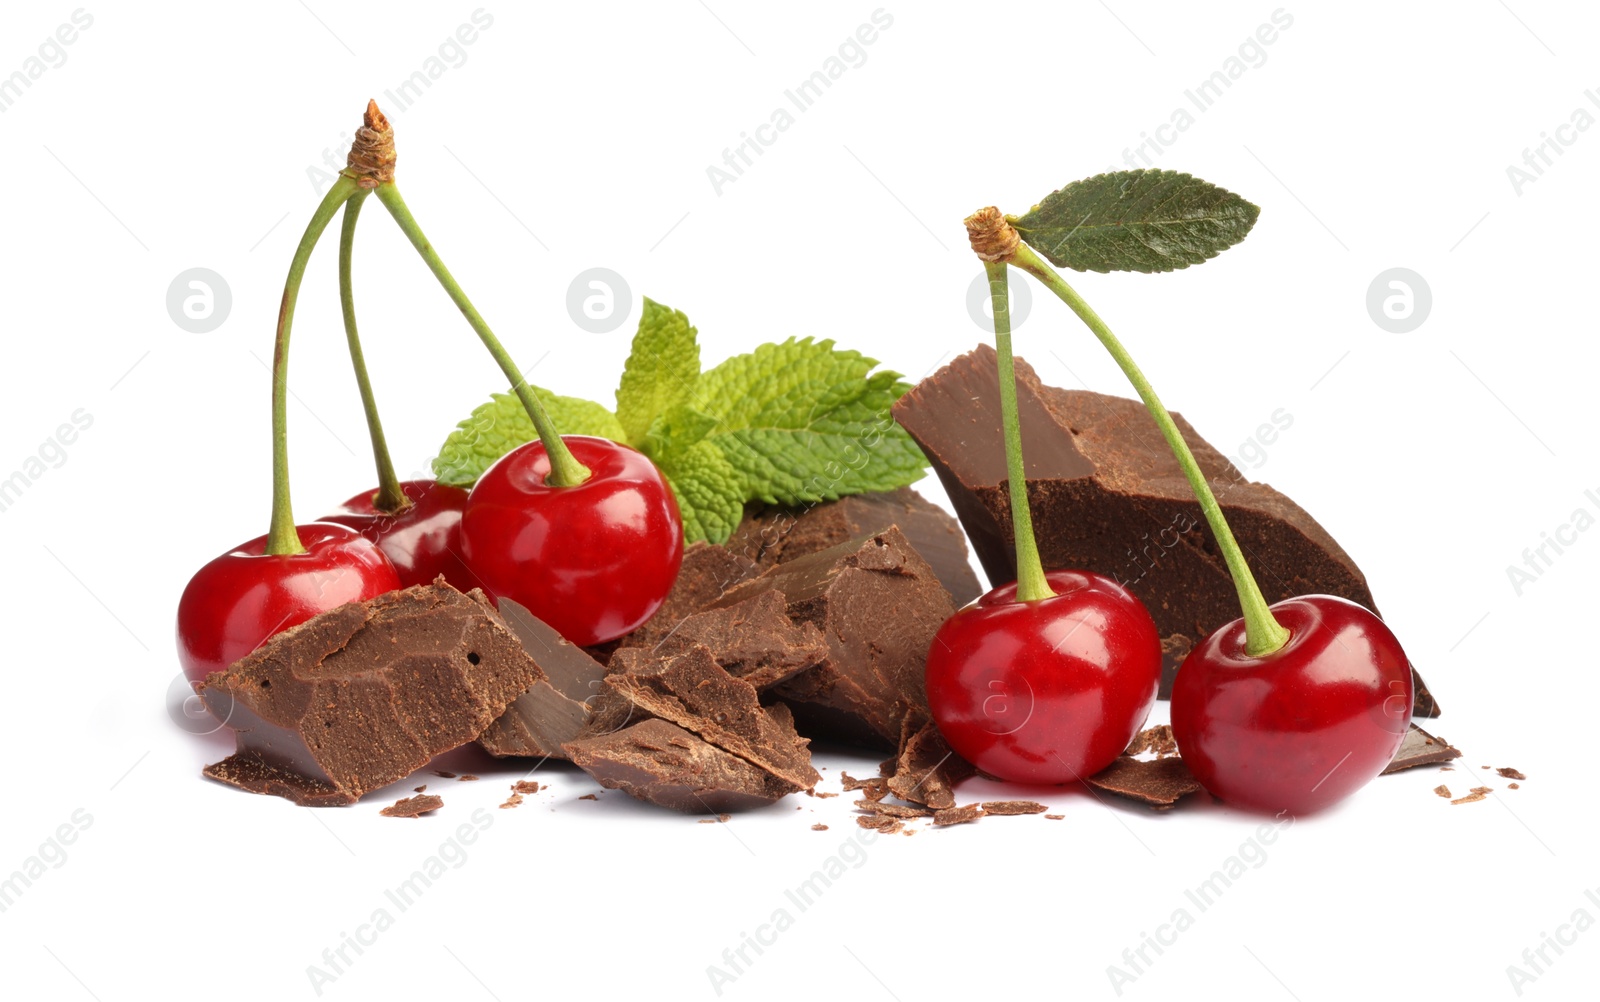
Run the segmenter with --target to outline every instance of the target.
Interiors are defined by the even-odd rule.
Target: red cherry
[[[292,555],[266,555],[266,536],[256,538],[208,562],[190,580],[180,600],[177,618],[177,639],[180,663],[190,681],[199,682],[212,672],[221,671],[260,646],[268,637],[341,605],[370,598],[400,587],[393,565],[376,545],[348,527],[324,523],[312,523],[296,527],[306,552]]]
[[[1014,582],[993,590],[947,620],[935,636],[926,670],[928,700],[936,723],[951,747],[986,774],[1013,782],[1061,784],[1095,774],[1116,759],[1145,721],[1157,695],[1161,663],[1160,639],[1150,614],[1135,596],[1113,580],[1087,571],[1055,570],[1045,575],[1055,597],[1019,603]]]
[[[481,585],[462,560],[459,528],[469,491],[423,479],[400,482],[403,493],[413,502],[409,508],[394,514],[381,513],[374,506],[376,491],[365,492],[347,500],[335,512],[319,520],[351,527],[379,546],[394,565],[401,587],[430,584],[440,575],[462,592]]]
[[[1238,619],[1215,631],[1192,650],[1177,673],[1171,698],[1172,727],[1184,761],[1205,788],[1225,801],[1265,812],[1309,813],[1335,803],[1365,785],[1390,763],[1410,724],[1413,693],[1409,660],[1392,632],[1375,614],[1355,603],[1330,595],[1295,597],[1270,606],[1273,616],[1292,634],[1284,647],[1258,658],[1245,653],[1245,621]]]
[[[576,645],[590,645],[618,638],[641,625],[660,607],[677,576],[683,553],[683,529],[674,494],[659,470],[642,453],[603,438],[565,435],[562,440],[593,475],[580,485],[558,487],[545,484],[551,466],[542,442],[532,441],[506,454],[487,470],[470,492],[461,527],[464,558],[490,596],[518,601]]]

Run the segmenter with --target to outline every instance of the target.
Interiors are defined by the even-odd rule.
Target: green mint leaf
[[[857,352],[835,349],[833,340],[791,339],[781,344],[764,344],[751,353],[731,358],[702,375],[696,394],[697,408],[718,423],[702,441],[715,446],[739,475],[743,499],[793,505],[836,499],[849,494],[889,490],[914,482],[925,474],[926,460],[907,433],[893,422],[889,407],[909,388],[893,371],[872,372],[878,362]]]
[[[1024,241],[1055,265],[1081,271],[1165,272],[1204,262],[1245,238],[1256,221],[1260,208],[1235,194],[1185,173],[1144,169],[1109,173],[1073,183],[1053,193],[1013,223]]]
[[[674,406],[689,400],[700,373],[700,358],[695,329],[684,314],[645,298],[641,317],[616,395],[617,405],[616,417],[623,431],[622,440],[641,448],[655,420]]]
[[[683,452],[703,440],[719,423],[717,419],[687,404],[676,404],[654,420],[645,436],[641,449],[659,464],[672,455]]]
[[[686,544],[701,540],[719,544],[726,542],[743,517],[744,490],[738,473],[715,445],[704,440],[666,456],[660,464],[674,491],[682,518]]]
[[[520,400],[511,393],[495,393],[489,402],[482,404],[447,437],[432,465],[436,478],[443,484],[470,487],[494,461],[513,449],[538,437],[537,433]],[[538,387],[531,387],[557,428],[563,434],[591,435],[617,440],[623,440],[623,431],[616,417],[602,405],[586,400],[558,395]]]

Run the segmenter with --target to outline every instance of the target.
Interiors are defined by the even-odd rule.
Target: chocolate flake
[[[1441,784],[1433,789],[1433,792],[1438,796],[1445,799],[1450,799],[1452,795],[1447,785]]]
[[[1454,805],[1469,803],[1484,800],[1489,793],[1493,792],[1492,788],[1480,786],[1472,788],[1468,795],[1449,801]]]
[[[1412,724],[1390,764],[1382,771],[1382,776],[1406,769],[1424,765],[1444,763],[1461,757],[1462,753],[1442,738],[1435,737],[1416,725]]]
[[[896,758],[882,764],[888,791],[901,800],[938,809],[955,806],[954,789],[957,783],[973,774],[975,770],[969,762],[954,753],[932,721],[916,726],[912,717],[907,717],[903,723],[899,754]]]
[[[514,808],[521,804],[524,799],[522,795],[518,793],[512,793],[505,802],[498,806],[502,809],[507,809]]]
[[[414,818],[437,810],[443,806],[443,799],[436,795],[418,795],[397,800],[394,804],[382,809],[379,813],[386,817]]]
[[[1169,808],[1184,796],[1199,792],[1202,788],[1181,758],[1175,757],[1145,761],[1122,755],[1101,772],[1083,781],[1092,788],[1134,800],[1159,809]]]
[[[1063,820],[1066,815],[1060,814],[1045,814],[1044,817],[1049,820]]]
[[[1157,758],[1168,758],[1178,754],[1178,747],[1171,726],[1163,723],[1143,730],[1137,734],[1123,754],[1131,757],[1153,752]]]
[[[1033,801],[1021,800],[983,802],[980,806],[986,815],[1005,816],[1041,814],[1048,810],[1046,805]]]
[[[901,830],[904,826],[904,822],[893,817],[882,815],[864,815],[856,817],[856,822],[859,827],[866,829],[873,829],[883,834],[893,834]]]
[[[594,793],[586,794],[576,798],[582,800],[588,800],[593,801],[598,800],[598,796]]]
[[[984,813],[976,803],[963,806],[946,808],[936,811],[933,817],[933,825],[941,827],[972,822],[981,818]]]
[[[518,780],[512,784],[510,788],[515,792],[519,794],[533,794],[539,792],[542,788],[538,782],[527,780]]]
[[[829,826],[822,823],[816,823],[811,826],[811,830],[816,831],[825,831],[829,830]]]
[[[1516,769],[1511,767],[1503,767],[1495,770],[1500,777],[1517,780],[1526,780],[1526,776]]]

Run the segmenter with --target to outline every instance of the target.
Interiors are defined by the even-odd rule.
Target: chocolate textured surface
[[[1442,764],[1461,757],[1462,752],[1441,738],[1435,737],[1416,725],[1412,724],[1390,764],[1382,771],[1381,776],[1407,769],[1425,765]]]
[[[1043,385],[1031,367],[1017,358],[1017,390],[1030,503],[1040,553],[1046,568],[1085,568],[1120,581],[1145,603],[1165,639],[1161,695],[1169,695],[1172,676],[1194,642],[1239,616],[1235,588],[1182,471],[1140,402],[1086,391],[1069,391]],[[1015,562],[994,350],[983,345],[940,369],[893,405],[894,416],[922,448],[943,483],[992,584],[1015,580]],[[1269,603],[1302,594],[1333,594],[1376,609],[1365,579],[1355,563],[1308,513],[1272,487],[1251,481],[1177,414],[1172,414],[1215,493]],[[1437,704],[1414,671],[1416,715],[1437,716]]]
[[[726,547],[767,567],[784,562],[897,526],[917,552],[928,562],[958,608],[966,605],[984,591],[970,565],[965,538],[956,519],[907,486],[890,492],[855,495],[801,509],[756,505],[748,506],[745,518],[728,542]]]
[[[605,787],[622,790],[635,797],[668,808],[693,813],[718,813],[766,805],[793,791],[793,786],[739,757],[717,748],[693,733],[665,720],[649,719],[616,731],[578,738],[565,746],[570,758]]]
[[[880,767],[888,792],[901,800],[937,809],[955,807],[954,786],[975,773],[974,767],[950,748],[932,721],[917,724],[913,717],[909,716],[903,722],[899,753]]]
[[[771,689],[771,694],[789,703],[810,733],[899,749],[903,723],[909,717],[918,728],[929,720],[924,678],[927,653],[939,626],[955,611],[947,591],[899,529],[893,528],[773,566],[759,577],[735,586],[718,600],[717,606],[731,605],[770,591],[784,595],[788,617],[798,623],[811,623],[820,630],[828,646],[828,655],[820,664]]]
[[[698,646],[709,649],[717,663],[730,674],[743,679],[762,691],[822,662],[830,652],[821,631],[813,623],[792,621],[787,614],[783,595],[768,590],[743,601],[693,614],[682,620],[677,629],[652,648],[624,648],[614,653],[610,666],[613,671],[630,672],[658,657],[682,654]]]
[[[571,643],[517,602],[502,598],[499,612],[545,677],[523,692],[478,738],[479,745],[496,757],[524,756],[565,758],[560,745],[577,737],[587,722],[589,711],[586,701],[595,694],[606,669],[583,649]]]
[[[685,549],[679,575],[661,608],[645,624],[619,640],[595,650],[602,660],[616,650],[630,647],[652,649],[675,630],[685,618],[704,609],[737,583],[759,575],[760,567],[754,560],[726,547],[697,541]]]
[[[1169,808],[1184,796],[1199,792],[1203,789],[1181,758],[1171,757],[1152,760],[1141,760],[1124,755],[1099,773],[1083,781],[1095,789],[1134,800],[1159,809]]]
[[[204,770],[207,776],[253,792],[282,796],[303,805],[324,806],[352,803],[369,790],[397,781],[425,765],[436,755],[473,741],[514,699],[544,676],[481,592],[462,593],[444,584],[412,587],[340,607],[276,635],[255,652],[202,683],[199,696],[237,731],[238,752]]]

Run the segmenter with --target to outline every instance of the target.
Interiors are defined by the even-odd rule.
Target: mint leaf
[[[538,437],[537,433],[521,402],[513,393],[495,393],[489,402],[482,404],[447,437],[432,465],[437,481],[448,485],[470,487],[494,461],[513,449]],[[600,404],[578,398],[557,395],[538,387],[531,387],[560,433],[591,435],[617,440],[623,439],[623,430],[616,417]]]
[[[782,343],[759,346],[754,352],[729,359],[703,375],[696,392],[698,410],[718,422],[702,442],[715,446],[739,475],[744,499],[791,505],[836,499],[847,494],[889,490],[914,482],[924,474],[926,461],[910,437],[893,420],[889,408],[908,388],[893,371],[872,372],[878,362],[855,351],[835,350],[833,340],[791,339]]]
[[[686,544],[701,540],[720,544],[726,541],[742,519],[744,495],[739,475],[717,447],[707,441],[700,441],[667,457],[661,466],[673,488],[682,518]]]
[[[1238,195],[1182,172],[1155,169],[1112,172],[1073,183],[1047,196],[1022,217],[1011,220],[1024,241],[1055,265],[1081,271],[1166,272],[1202,263],[1245,238],[1259,216],[1259,208]]]
[[[637,447],[642,447],[653,423],[667,410],[688,400],[700,375],[700,356],[695,331],[684,314],[645,298],[643,311],[616,394],[617,408],[616,417],[623,431],[623,440]]]
[[[660,464],[675,453],[682,452],[703,440],[719,423],[717,419],[686,404],[677,404],[655,419],[645,437],[640,449]]]

